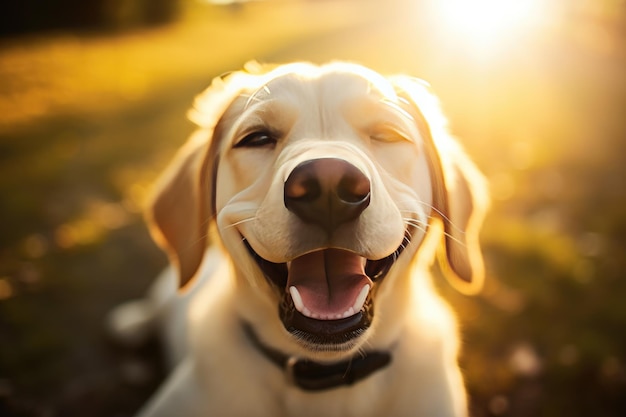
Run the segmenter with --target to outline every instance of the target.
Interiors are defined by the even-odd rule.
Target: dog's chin
[[[287,331],[293,335],[304,348],[317,352],[345,352],[354,349],[371,324],[374,311],[372,297],[368,296],[361,310],[352,315],[345,318],[326,320],[315,319],[306,316],[297,310],[290,295],[285,292],[279,307],[279,313],[281,320]]]
[[[243,240],[249,252],[271,285],[277,289],[281,296],[278,308],[279,316],[285,328],[301,346],[310,351],[336,353],[352,351],[360,345],[372,323],[374,316],[374,301],[375,288],[383,281],[409,241],[410,234],[407,230],[403,243],[394,252],[379,260],[369,260],[352,253],[337,249],[323,249],[301,257],[314,258],[306,262],[297,259],[287,263],[273,263],[258,255],[245,238]],[[334,279],[342,282],[333,284],[341,288],[341,298],[345,299],[343,307],[336,311],[328,313],[315,310],[311,311],[304,306],[301,295],[294,287],[293,281],[304,279],[292,277],[296,275],[310,276],[303,280],[317,280],[330,281],[329,277],[309,277],[315,272],[310,272],[317,267],[316,262],[320,259],[336,259],[329,263],[344,264],[352,264],[360,273],[342,265],[336,268],[341,270]],[[332,269],[332,265],[324,265],[322,269]],[[345,285],[346,280],[354,284]],[[298,268],[297,263],[305,264]],[[340,273],[346,274],[345,279]],[[330,303],[330,295],[327,301]]]

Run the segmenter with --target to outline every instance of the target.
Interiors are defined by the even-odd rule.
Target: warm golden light
[[[545,4],[540,0],[435,0],[430,3],[440,23],[443,31],[447,32],[447,36],[457,39],[477,52],[487,52],[497,46],[503,44],[506,40],[529,32],[539,24],[546,16]]]

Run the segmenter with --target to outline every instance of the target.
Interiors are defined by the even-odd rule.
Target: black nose
[[[358,168],[344,160],[335,158],[324,158],[302,162],[292,171],[284,185],[284,202],[287,209],[295,214],[305,222],[315,224],[323,228],[330,233],[339,225],[356,219],[370,203],[370,181]]]

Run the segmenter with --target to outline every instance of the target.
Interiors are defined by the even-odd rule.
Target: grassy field
[[[108,342],[101,325],[106,312],[120,302],[140,295],[167,261],[149,239],[139,212],[150,183],[194,127],[184,118],[187,107],[213,76],[238,68],[249,59],[269,61],[349,59],[359,61],[383,72],[407,72],[428,80],[439,97],[456,133],[490,181],[494,202],[483,235],[488,275],[486,289],[478,297],[462,297],[441,280],[441,291],[451,300],[463,323],[465,346],[461,362],[467,376],[474,416],[626,416],[626,279],[626,140],[625,15],[570,11],[535,35],[520,37],[487,54],[476,54],[459,40],[439,34],[428,15],[408,3],[384,10],[374,2],[335,2],[268,2],[228,8],[195,5],[188,8],[179,22],[155,29],[108,33],[59,33],[0,40],[0,381],[0,416],[129,416],[162,379],[157,346],[139,352],[125,352]]]

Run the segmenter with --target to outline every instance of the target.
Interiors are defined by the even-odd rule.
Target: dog
[[[451,283],[465,293],[476,293],[482,286],[484,271],[478,236],[488,204],[485,179],[448,131],[437,101],[424,81],[404,75],[386,77],[357,64],[334,62],[319,66],[303,62],[269,67],[250,63],[242,70],[216,78],[208,89],[197,98],[189,116],[200,126],[158,181],[147,213],[152,235],[169,256],[172,265],[159,277],[147,298],[118,308],[110,321],[120,337],[140,340],[150,329],[159,326],[167,344],[173,372],[139,413],[141,417],[199,416],[240,417],[371,416],[466,416],[468,407],[462,375],[457,362],[459,340],[455,316],[434,288],[429,271],[435,257]]]

